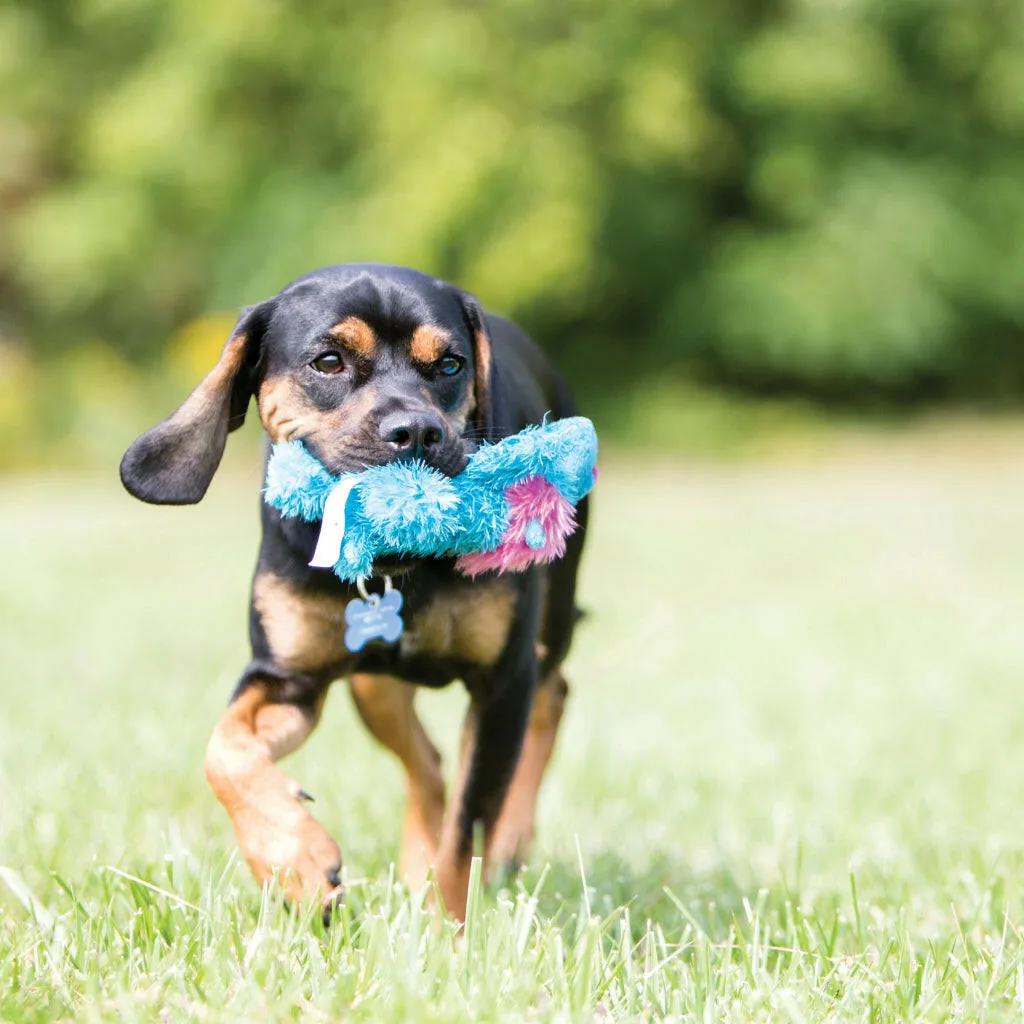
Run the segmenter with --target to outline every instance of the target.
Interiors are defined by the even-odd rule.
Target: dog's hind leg
[[[413,686],[388,676],[355,674],[350,681],[352,695],[359,714],[374,737],[397,756],[406,772],[407,803],[404,821],[400,870],[415,893],[425,885],[430,865],[434,862],[440,835],[445,805],[445,788],[440,766],[440,756],[415,711],[414,702],[416,690]]]
[[[318,898],[326,917],[340,892],[341,855],[337,844],[307,810],[308,795],[274,763],[301,745],[317,723],[323,701],[323,691],[313,705],[279,702],[274,683],[256,680],[242,688],[216,726],[206,752],[205,769],[208,782],[230,816],[244,858],[261,885],[276,880],[291,902]]]
[[[575,628],[581,614],[576,604],[577,572],[585,541],[590,500],[584,499],[578,510],[579,529],[569,539],[565,558],[551,566],[548,574],[544,606],[541,643],[539,648],[540,674],[522,750],[488,849],[488,861],[493,869],[516,868],[527,857],[534,835],[537,800],[544,775],[552,756],[569,688],[561,669],[571,645]]]
[[[544,774],[552,756],[568,692],[568,686],[560,670],[556,668],[541,681],[535,695],[523,747],[498,820],[495,826],[488,853],[488,860],[492,868],[515,867],[526,858],[534,835],[537,801]]]

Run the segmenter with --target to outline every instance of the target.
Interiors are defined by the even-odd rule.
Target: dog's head
[[[228,433],[241,425],[252,397],[272,441],[301,440],[332,473],[351,472],[397,459],[419,458],[450,475],[460,472],[476,445],[491,434],[491,348],[485,319],[476,299],[448,284],[404,268],[374,265],[346,265],[321,269],[294,282],[276,296],[243,312],[216,365],[171,417],[137,438],[123,457],[120,476],[126,488],[139,499],[156,504],[192,504],[202,499],[221,459]]]

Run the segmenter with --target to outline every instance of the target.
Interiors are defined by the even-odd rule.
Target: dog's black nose
[[[424,458],[443,445],[446,437],[445,425],[440,417],[429,412],[405,412],[387,415],[378,426],[381,439],[399,453]]]

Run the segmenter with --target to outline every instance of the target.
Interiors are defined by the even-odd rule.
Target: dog
[[[568,691],[562,669],[578,617],[576,587],[588,516],[585,500],[563,559],[522,573],[465,578],[455,571],[454,559],[397,559],[374,565],[376,576],[391,575],[404,595],[406,631],[396,645],[373,644],[357,655],[344,648],[345,610],[356,591],[328,571],[308,568],[320,525],[284,518],[263,503],[261,541],[250,604],[251,659],[214,731],[205,755],[205,777],[230,817],[242,852],[258,882],[280,884],[288,901],[319,900],[326,921],[341,892],[339,846],[309,812],[310,796],[275,763],[303,743],[318,723],[331,682],[347,678],[358,713],[373,736],[400,759],[407,790],[400,869],[414,891],[425,885],[431,868],[445,908],[456,920],[464,919],[474,836],[480,832],[488,865],[514,865],[524,857],[533,836],[537,794],[553,750]],[[216,364],[174,414],[135,440],[120,463],[121,482],[133,496],[153,504],[194,504],[203,497],[222,458],[228,434],[242,424],[253,398],[270,443],[300,440],[333,475],[399,460],[420,459],[448,475],[457,475],[477,448],[544,420],[576,414],[568,386],[525,332],[508,320],[485,312],[472,295],[416,270],[381,264],[345,264],[313,271],[241,314]],[[460,679],[470,695],[448,814],[440,757],[414,709],[416,687],[440,688]]]

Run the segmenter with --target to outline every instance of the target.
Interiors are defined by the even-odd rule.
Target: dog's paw
[[[284,819],[272,819],[256,812],[240,815],[235,824],[241,850],[257,881],[262,885],[275,884],[283,890],[286,900],[294,906],[316,900],[320,904],[326,924],[344,892],[340,877],[341,853],[337,844],[324,828],[296,800],[295,809]]]

